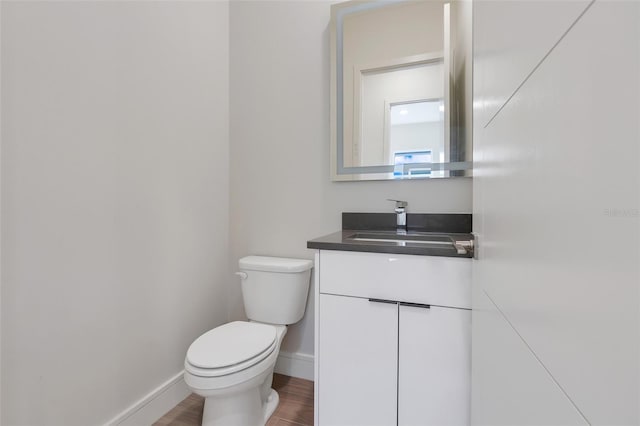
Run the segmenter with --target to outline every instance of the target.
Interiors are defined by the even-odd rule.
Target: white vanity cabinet
[[[471,259],[458,258],[319,250],[316,256],[316,370],[315,422],[319,426],[358,425],[469,425],[470,366],[470,279]]]

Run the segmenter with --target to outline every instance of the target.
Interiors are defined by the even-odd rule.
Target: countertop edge
[[[369,244],[355,244],[344,241],[343,234],[354,231],[346,230],[340,231],[307,241],[307,248],[310,249],[340,251],[349,251],[373,253],[397,254],[458,258],[472,258],[474,254],[468,253],[463,255],[436,248],[426,247],[388,246]],[[466,234],[452,233],[449,235],[468,235],[470,239],[474,239],[471,234]]]

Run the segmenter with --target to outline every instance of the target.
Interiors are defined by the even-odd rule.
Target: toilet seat
[[[248,368],[259,363],[274,351],[278,343],[276,327],[266,324],[250,322],[236,321],[218,327],[205,333],[193,342],[188,351],[185,361],[185,370],[194,375],[204,377],[214,377],[228,375]]]

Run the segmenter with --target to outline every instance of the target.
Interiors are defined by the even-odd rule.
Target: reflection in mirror
[[[380,164],[387,164],[390,160],[394,165],[394,178],[439,177],[445,171],[433,171],[428,167],[421,167],[419,163],[444,162],[446,157],[444,138],[444,104],[442,99],[432,99],[428,100],[421,100],[404,103],[391,104],[388,125],[388,143],[385,147],[385,157]],[[409,165],[407,169],[403,168],[405,164]]]
[[[460,126],[470,125],[470,109],[464,104],[465,94],[470,93],[470,67],[464,67],[470,52],[470,3],[457,1],[455,5],[436,0],[414,1],[410,0],[354,1],[332,5],[332,81],[331,88],[332,178],[336,180],[403,179],[470,176],[470,133]],[[459,37],[455,37],[455,27],[468,25]],[[458,67],[453,66],[457,57]]]

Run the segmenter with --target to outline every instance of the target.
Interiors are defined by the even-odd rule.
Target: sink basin
[[[410,232],[403,234],[391,231],[386,232],[382,231],[373,232],[370,231],[366,232],[356,232],[344,239],[364,244],[367,244],[403,246],[407,247],[416,246],[437,248],[446,250],[449,249],[454,250],[459,254],[465,255],[469,250],[473,250],[473,245],[472,241],[458,241],[446,234],[435,234],[414,232]]]
[[[358,232],[347,238],[356,241],[401,243],[432,244],[449,246],[453,246],[455,242],[451,237],[444,235],[437,235],[410,233],[406,234],[375,232]]]

